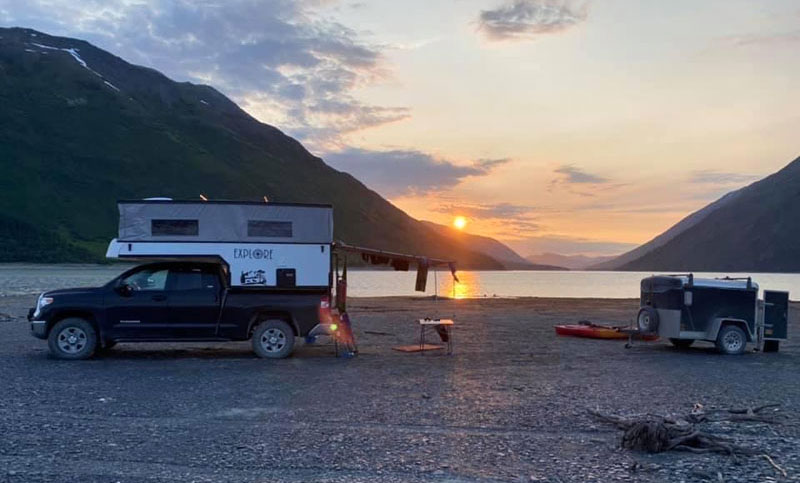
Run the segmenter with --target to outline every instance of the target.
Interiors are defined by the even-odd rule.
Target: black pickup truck
[[[85,359],[120,342],[193,341],[234,341],[251,339],[253,348],[258,356],[268,358],[283,358],[291,355],[296,337],[330,333],[331,325],[329,290],[276,289],[231,287],[229,274],[222,263],[179,262],[164,262],[141,265],[125,272],[102,287],[58,290],[42,293],[28,315],[33,336],[48,340],[49,349],[54,356],[65,359]]]

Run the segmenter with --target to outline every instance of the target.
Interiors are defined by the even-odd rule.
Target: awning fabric
[[[417,291],[424,291],[424,282],[420,283],[420,277],[427,278],[427,274],[428,268],[438,266],[447,266],[456,282],[459,282],[456,272],[456,262],[453,260],[448,260],[408,254],[404,254],[369,248],[353,246],[338,241],[333,244],[334,251],[349,253],[353,253],[361,255],[362,259],[376,265],[390,265],[396,270],[407,271],[413,263],[416,265],[418,270]]]

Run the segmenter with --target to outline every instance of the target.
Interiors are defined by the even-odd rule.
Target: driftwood
[[[736,422],[758,422],[778,425],[780,421],[774,414],[770,416],[760,413],[765,409],[778,407],[777,404],[764,405],[756,408],[706,410],[701,404],[696,404],[690,414],[680,417],[672,417],[647,414],[642,416],[629,418],[605,414],[595,410],[589,410],[590,414],[623,430],[622,447],[629,449],[655,453],[667,451],[686,451],[694,453],[722,453],[732,455],[763,455],[779,472],[784,472],[769,456],[760,451],[740,446],[730,439],[710,434],[699,429],[700,425],[704,423],[727,421]]]

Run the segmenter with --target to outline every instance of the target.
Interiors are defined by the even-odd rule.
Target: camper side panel
[[[328,288],[330,281],[331,257],[331,246],[327,244],[272,244],[250,243],[170,243],[148,242],[115,242],[111,244],[107,256],[114,258],[159,258],[172,259],[201,258],[221,258],[230,268],[231,286],[287,288]]]
[[[333,212],[330,206],[302,205],[287,205],[275,203],[174,202],[142,201],[138,202],[120,202],[118,206],[120,215],[118,239],[126,241],[150,241],[167,242],[178,241],[213,242],[309,243],[331,243],[333,238]]]

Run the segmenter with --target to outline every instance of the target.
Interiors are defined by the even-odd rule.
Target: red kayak
[[[602,339],[627,339],[629,335],[621,331],[625,327],[617,327],[587,323],[583,324],[559,325],[554,326],[557,335]],[[648,335],[640,337],[644,340],[654,340],[658,339],[658,335]]]

